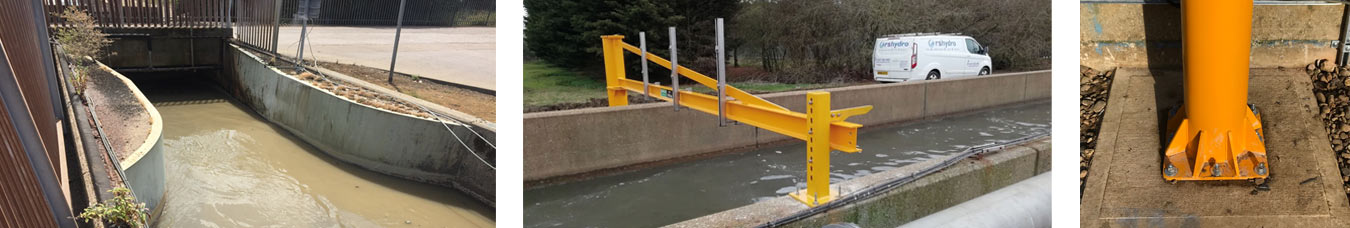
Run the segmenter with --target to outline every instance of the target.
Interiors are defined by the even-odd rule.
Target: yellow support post
[[[807,116],[808,138],[806,143],[807,149],[807,189],[789,194],[794,198],[809,206],[814,207],[833,200],[838,193],[830,188],[830,145],[829,141],[831,132],[830,127],[833,118],[830,109],[830,94],[826,92],[807,92]]]
[[[624,36],[620,35],[608,35],[602,37],[603,43],[602,50],[604,58],[606,73],[606,87],[609,106],[623,106],[628,105],[627,92],[621,85],[621,79],[626,79],[626,74],[624,66],[624,50],[620,45]]]
[[[1188,0],[1182,6],[1183,44],[1184,104],[1167,123],[1173,136],[1164,152],[1162,168],[1164,180],[1242,180],[1267,178],[1269,174],[1266,151],[1262,137],[1261,117],[1250,108],[1247,103],[1253,0]]]

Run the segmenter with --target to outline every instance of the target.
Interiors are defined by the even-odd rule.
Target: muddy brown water
[[[682,163],[526,190],[524,210],[526,227],[653,227],[671,224],[781,196],[805,187],[805,145],[799,142],[741,153]],[[832,152],[831,181],[838,182],[956,153],[975,145],[998,143],[1030,135],[1048,133],[1051,128],[1049,103],[1043,102],[1003,108],[873,130],[866,130],[858,138],[863,151],[855,154]]]
[[[190,81],[160,79],[151,81],[136,81],[158,109],[164,120],[163,140],[167,191],[163,211],[155,223],[156,227],[422,227],[495,227],[493,209],[453,189],[406,180],[373,172],[332,158],[279,127],[268,122],[214,86]]]

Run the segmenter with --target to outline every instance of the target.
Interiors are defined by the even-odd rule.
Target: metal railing
[[[108,28],[225,28],[227,23],[227,13],[231,0],[193,0],[189,1],[181,0],[42,0],[47,16],[48,25],[56,27],[67,26],[66,21],[58,16],[62,12],[69,7],[73,6],[79,9],[87,11],[99,27]]]
[[[495,16],[496,0],[471,0],[455,1],[433,0],[406,0],[406,10],[402,24],[413,26],[493,25],[491,18]],[[312,8],[310,23],[318,25],[381,25],[392,26],[397,23],[399,8],[399,1],[388,0],[382,1],[358,0],[316,0],[317,7]],[[299,24],[304,15],[304,9],[299,7],[301,0],[287,0],[283,3],[281,16],[283,22],[290,24]]]

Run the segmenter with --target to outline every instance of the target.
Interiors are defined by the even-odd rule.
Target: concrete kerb
[[[930,214],[1047,171],[1041,170],[1039,157],[1051,153],[1050,138],[1045,138],[993,153],[988,153],[980,159],[968,158],[942,170],[886,192],[846,206],[808,217],[796,222],[785,224],[784,227],[818,227],[837,222],[850,222],[865,227],[895,227]],[[809,209],[805,205],[787,196],[780,197],[674,224],[666,227],[750,227],[759,225]],[[875,174],[861,177],[831,185],[845,195],[938,165],[950,156],[926,161]]]
[[[524,125],[530,128],[524,132],[525,166],[530,168],[525,174],[525,182],[548,182],[553,179],[585,176],[626,167],[731,150],[739,150],[791,139],[786,136],[746,125],[717,127],[716,116],[690,110],[672,111],[669,103],[650,103],[615,107],[605,107],[524,114]],[[867,85],[825,89],[832,93],[835,109],[873,104],[874,109],[868,114],[850,118],[850,121],[868,126],[882,126],[892,123],[920,120],[1010,104],[1049,99],[1050,71],[1045,70],[946,80]],[[804,110],[806,90],[762,95],[761,97],[792,110]]]

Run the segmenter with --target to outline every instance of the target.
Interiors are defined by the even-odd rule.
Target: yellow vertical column
[[[1189,137],[1197,137],[1199,155],[1192,165],[1198,170],[1213,168],[1210,176],[1238,176],[1235,156],[1246,152],[1248,128],[1246,118],[1249,111],[1247,105],[1253,0],[1188,0],[1182,6],[1183,27],[1184,103],[1189,124],[1188,131]],[[1214,165],[1204,165],[1212,161]]]
[[[627,94],[626,90],[622,88],[620,79],[625,78],[626,74],[624,66],[623,50],[620,45],[623,41],[624,36],[620,35],[608,35],[602,37],[603,43],[602,54],[604,59],[606,75],[607,95],[609,106],[623,106],[628,104]]]
[[[804,192],[800,191],[792,194],[794,198],[812,207],[828,202],[833,199],[834,193],[830,188],[830,124],[831,120],[830,97],[829,92],[808,92],[807,97],[807,125],[808,129],[807,150],[807,188]]]

